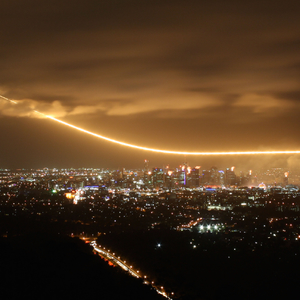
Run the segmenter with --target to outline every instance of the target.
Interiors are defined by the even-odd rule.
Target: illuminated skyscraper
[[[145,188],[149,187],[149,186],[151,182],[151,172],[149,172],[149,162],[146,158],[144,161],[144,168],[143,173],[144,171],[144,176],[143,180],[144,182],[144,186]]]
[[[149,168],[149,162],[146,158],[144,161],[144,172],[147,172],[148,174]]]
[[[225,183],[228,187],[229,186],[237,185],[237,179],[236,175],[234,171],[235,167],[230,167],[232,168],[228,168],[226,169],[225,178]]]
[[[217,173],[219,173],[219,184],[222,186],[226,185],[225,184],[225,175],[223,170],[221,170]]]
[[[190,177],[190,187],[194,188],[195,187],[199,187],[200,183],[200,168],[202,167],[198,166],[197,166],[192,169],[191,168]]]
[[[283,182],[284,186],[287,186],[288,184],[288,178],[289,172],[285,172],[284,175]]]
[[[154,168],[152,171],[152,177],[153,185],[156,189],[157,188],[163,187],[164,183],[164,173],[162,168]]]
[[[173,171],[169,169],[168,169],[165,174],[164,179],[165,177],[165,181],[164,183],[165,187],[169,188],[170,191],[174,185],[173,186],[174,176],[174,171]]]

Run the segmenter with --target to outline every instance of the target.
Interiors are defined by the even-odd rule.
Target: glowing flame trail
[[[17,102],[13,100],[11,100],[1,95],[0,96],[1,98],[10,102],[14,104],[17,104]]]
[[[96,137],[110,142],[128,147],[137,149],[147,151],[170,154],[185,155],[204,156],[225,155],[253,155],[276,154],[300,154],[300,150],[292,151],[243,151],[221,152],[198,152],[176,151],[156,149],[145,147],[134,145],[109,138],[92,132],[84,129],[63,121],[35,110],[31,110],[42,116],[77,130]],[[17,104],[17,102],[0,95],[1,98],[13,104]]]

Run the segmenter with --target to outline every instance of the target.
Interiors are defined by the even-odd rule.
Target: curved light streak
[[[277,154],[300,154],[300,150],[290,151],[241,151],[207,152],[197,152],[181,151],[177,151],[158,149],[140,146],[127,143],[116,140],[103,136],[76,126],[58,119],[40,112],[36,110],[31,110],[42,116],[74,129],[93,136],[113,143],[132,148],[147,151],[159,153],[171,154],[182,155],[205,156],[232,155],[254,155]],[[10,103],[17,104],[17,102],[9,99],[0,95],[1,98],[10,102]]]

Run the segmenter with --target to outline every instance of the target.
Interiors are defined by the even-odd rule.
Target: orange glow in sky
[[[300,150],[292,151],[287,150],[285,151],[240,151],[218,152],[199,152],[179,151],[156,149],[135,145],[119,141],[100,135],[84,129],[50,116],[37,111],[35,112],[44,116],[45,117],[64,125],[85,133],[107,141],[124,146],[133,148],[141,150],[154,152],[161,153],[171,154],[184,155],[207,156],[218,155],[249,155],[270,154],[300,154]]]
[[[116,144],[136,149],[153,152],[160,153],[171,154],[184,155],[203,156],[236,155],[255,155],[278,154],[300,154],[300,150],[295,150],[273,151],[231,151],[217,152],[219,151],[213,152],[200,152],[178,151],[172,150],[156,149],[148,147],[140,146],[120,141],[109,138],[84,129],[63,121],[35,110],[32,110],[37,114],[41,115],[42,117],[47,118],[74,129],[93,136]],[[7,98],[0,95],[1,98],[14,104],[17,104],[17,101],[11,100]]]

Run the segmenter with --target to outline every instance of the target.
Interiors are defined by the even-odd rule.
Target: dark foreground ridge
[[[38,233],[32,233],[27,235],[8,238],[1,238],[0,243],[0,260],[2,277],[1,284],[1,299],[113,299],[164,299],[148,286],[143,284],[140,280],[133,278],[116,268],[111,267],[99,257],[92,253],[92,248],[77,238],[72,238],[64,236],[50,235]]]

